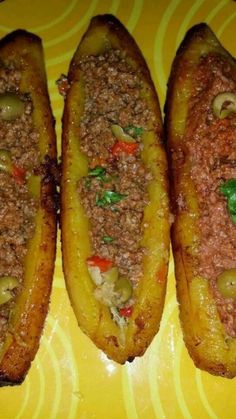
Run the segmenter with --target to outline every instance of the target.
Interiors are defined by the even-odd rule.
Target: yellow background
[[[126,366],[120,366],[106,358],[78,328],[65,289],[61,266],[60,244],[58,239],[58,249],[50,309],[41,343],[40,348],[24,383],[18,387],[0,389],[0,418],[64,418],[103,419],[204,418],[236,418],[236,381],[214,377],[195,368],[183,344],[176,301],[172,258],[170,264],[167,296],[160,331],[143,357]],[[223,44],[232,54],[236,56],[236,3],[232,0],[170,0],[90,0],[85,1],[73,0],[5,0],[0,6],[0,36],[18,28],[22,28],[35,32],[43,39],[49,88],[53,109],[57,122],[58,146],[60,152],[61,118],[64,100],[59,96],[55,82],[60,74],[67,72],[69,62],[80,39],[93,15],[105,13],[113,13],[121,20],[135,38],[147,61],[158,92],[161,105],[163,109],[169,70],[177,48],[187,29],[194,24],[204,21],[210,25]]]

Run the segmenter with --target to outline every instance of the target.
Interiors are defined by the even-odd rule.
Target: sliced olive
[[[231,92],[225,92],[217,95],[214,99],[212,103],[212,108],[214,115],[220,119],[222,119],[226,118],[229,114],[234,113],[236,113],[236,94]]]
[[[121,140],[125,142],[134,143],[136,142],[135,139],[128,134],[124,132],[123,128],[118,125],[115,124],[111,126],[111,129],[114,136],[119,140]]]
[[[132,283],[131,282],[128,278],[124,277],[121,276],[117,281],[115,284],[115,291],[119,296],[119,304],[122,304],[129,300],[131,298],[133,291]]]
[[[8,173],[11,173],[12,171],[12,164],[10,152],[6,150],[2,149],[0,149],[0,170],[4,171]]]
[[[41,180],[40,176],[34,175],[32,175],[28,178],[27,183],[28,189],[30,194],[34,197],[39,198],[40,196],[40,190]]]
[[[224,271],[220,274],[217,279],[217,286],[219,290],[223,297],[228,298],[236,298],[236,268],[235,268]]]
[[[112,267],[112,268],[103,273],[102,274],[103,277],[106,282],[116,282],[118,279],[118,268],[116,267]]]
[[[0,305],[1,305],[7,302],[11,299],[12,299],[12,295],[10,291],[17,287],[18,285],[18,281],[16,278],[8,276],[5,276],[0,278]]]
[[[11,121],[22,115],[24,110],[24,103],[17,94],[8,92],[10,93],[5,93],[0,95],[0,118],[7,121]]]

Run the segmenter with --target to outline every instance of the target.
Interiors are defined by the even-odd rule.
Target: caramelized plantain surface
[[[205,24],[199,24],[191,29],[186,36],[178,51],[172,67],[167,92],[165,125],[167,134],[167,144],[170,161],[170,173],[172,205],[175,216],[172,232],[172,239],[177,287],[177,295],[180,306],[180,318],[185,342],[189,352],[196,366],[213,374],[233,378],[236,374],[236,339],[228,335],[222,323],[216,306],[216,302],[207,279],[196,273],[198,264],[199,244],[200,240],[198,224],[199,214],[199,205],[198,198],[191,174],[191,161],[186,143],[187,119],[191,120],[189,108],[197,69],[201,59],[210,55],[219,57],[235,69],[236,62],[221,45],[209,27]],[[199,99],[204,103],[204,97],[199,95]],[[196,119],[192,118],[192,125],[196,124]],[[182,210],[180,203],[180,198],[182,203]],[[208,96],[205,101],[209,100]]]
[[[162,120],[157,95],[148,69],[140,51],[130,35],[117,19],[109,15],[104,15],[93,18],[87,31],[77,49],[70,65],[68,80],[70,87],[66,97],[63,120],[62,155],[61,214],[63,266],[68,293],[79,325],[92,341],[112,359],[121,363],[143,354],[158,331],[163,308],[166,286],[169,252],[169,213],[167,167],[166,157],[162,143]],[[79,125],[84,106],[85,92],[82,81],[83,75],[79,67],[80,59],[86,55],[94,55],[98,56],[111,49],[117,49],[123,51],[125,58],[134,70],[141,71],[141,76],[143,87],[143,94],[149,107],[154,114],[154,121],[150,123],[150,129],[144,133],[142,138],[143,146],[142,159],[146,168],[151,172],[153,178],[148,187],[150,201],[144,211],[144,220],[148,226],[144,231],[142,244],[147,250],[143,259],[143,274],[134,292],[134,309],[126,327],[121,329],[112,318],[109,308],[97,300],[94,295],[94,285],[89,275],[86,262],[92,251],[89,236],[89,223],[80,201],[77,187],[79,179],[88,173],[87,157],[80,152]]]
[[[46,315],[48,310],[54,267],[56,239],[56,229],[55,184],[52,173],[56,162],[56,140],[54,126],[54,121],[50,107],[41,41],[37,36],[22,30],[18,30],[8,35],[0,41],[0,62],[7,66],[9,62],[21,70],[21,79],[19,89],[21,93],[29,95],[33,105],[33,123],[39,135],[40,162],[43,168],[40,181],[40,203],[34,219],[35,227],[33,236],[28,243],[26,256],[24,260],[24,270],[23,287],[15,302],[11,312],[5,340],[0,349],[0,379],[1,385],[11,384],[18,384],[22,382],[37,351]]]

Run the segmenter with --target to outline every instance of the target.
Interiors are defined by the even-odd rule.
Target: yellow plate
[[[126,366],[120,366],[106,358],[79,329],[72,311],[65,288],[61,267],[61,254],[58,240],[58,250],[51,305],[39,351],[24,383],[18,387],[0,389],[0,417],[5,419],[60,418],[106,419],[201,418],[232,418],[236,412],[235,381],[215,377],[196,369],[189,357],[183,343],[178,317],[173,270],[173,262],[171,258],[167,297],[160,331],[143,357]],[[50,93],[54,114],[57,120],[58,147],[60,152],[61,118],[64,100],[59,96],[55,82],[61,73],[67,73],[69,62],[82,35],[85,31],[92,16],[97,14],[112,13],[118,17],[133,35],[141,49],[148,63],[163,107],[170,66],[178,46],[188,28],[197,23],[204,21],[210,25],[225,47],[236,57],[235,29],[236,25],[236,3],[232,0],[157,0],[90,0],[85,1],[73,0],[7,0],[0,3],[0,37],[13,30],[19,28],[31,30],[43,38]]]

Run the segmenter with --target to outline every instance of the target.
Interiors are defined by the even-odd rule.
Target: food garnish
[[[212,109],[215,116],[220,119],[224,119],[232,113],[236,113],[236,94],[231,92],[222,92],[224,93],[219,93],[214,99],[212,103]]]
[[[119,202],[125,198],[127,197],[127,195],[116,192],[109,190],[105,190],[99,197],[99,194],[96,198],[96,205],[100,207],[105,207]]]
[[[228,203],[227,208],[228,206],[228,211],[234,224],[236,224],[236,179],[230,179],[220,185],[220,192],[228,199]]]
[[[236,268],[232,268],[222,272],[218,277],[217,280],[217,286],[220,292],[224,298],[236,298]]]

